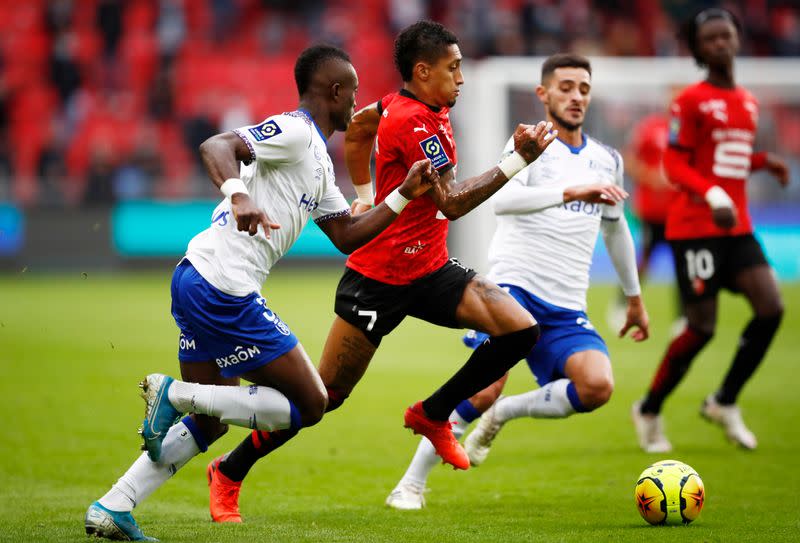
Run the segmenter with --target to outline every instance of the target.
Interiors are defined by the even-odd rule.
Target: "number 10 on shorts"
[[[704,280],[709,279],[714,273],[714,262],[712,253],[707,249],[702,249],[697,251],[689,250],[685,251],[685,257],[687,265],[687,274],[690,280],[697,278]]]
[[[370,319],[368,324],[365,331],[372,331],[374,326],[377,319],[377,310],[359,310],[357,315],[367,317]]]

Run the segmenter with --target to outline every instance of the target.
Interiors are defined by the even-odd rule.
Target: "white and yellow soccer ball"
[[[635,489],[635,503],[642,518],[652,525],[678,525],[690,523],[699,516],[705,501],[705,489],[701,478],[691,466],[676,460],[663,460],[647,467],[638,478]]]

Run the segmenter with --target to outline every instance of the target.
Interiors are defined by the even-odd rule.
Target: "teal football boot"
[[[94,502],[89,507],[85,516],[85,531],[88,536],[123,541],[160,541],[144,535],[130,512],[120,512],[112,511],[104,507],[98,502]]]
[[[161,453],[161,445],[169,429],[176,421],[181,414],[170,402],[168,396],[168,390],[175,379],[161,374],[149,374],[139,385],[142,390],[142,396],[146,402],[145,416],[142,429],[140,431],[144,441],[144,448],[147,452],[150,459],[155,462],[159,461]]]

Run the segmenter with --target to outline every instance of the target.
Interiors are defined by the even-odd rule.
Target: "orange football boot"
[[[214,459],[207,467],[207,475],[210,494],[210,513],[213,521],[222,523],[227,522],[242,523],[242,519],[239,510],[238,500],[241,487],[241,481],[237,482],[232,481],[217,469],[224,456],[221,456]]]
[[[404,419],[406,427],[412,429],[415,434],[420,434],[429,439],[435,448],[436,454],[440,456],[444,462],[450,464],[456,469],[467,470],[471,464],[465,451],[453,434],[451,429],[452,423],[448,421],[436,421],[428,418],[423,409],[421,401],[406,409]]]

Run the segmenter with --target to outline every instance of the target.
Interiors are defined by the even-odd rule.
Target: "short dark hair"
[[[454,44],[458,44],[458,37],[441,24],[427,20],[422,20],[405,28],[397,37],[394,44],[394,60],[403,80],[407,82],[412,79],[414,65],[420,60],[433,63],[445,54],[447,47]]]
[[[304,95],[310,86],[313,74],[326,62],[332,59],[336,59],[351,63],[349,55],[343,50],[335,46],[324,44],[318,44],[306,48],[299,56],[295,64],[294,74],[298,92],[300,96]]]
[[[568,67],[585,69],[591,77],[592,71],[590,61],[585,57],[581,55],[573,53],[557,53],[547,58],[543,64],[541,70],[541,82],[544,83],[545,79],[554,73],[556,69],[561,68]]]
[[[742,32],[741,21],[730,11],[723,8],[708,8],[699,11],[693,16],[682,23],[678,32],[678,38],[686,43],[698,66],[703,67],[707,64],[699,54],[697,36],[699,30],[702,25],[710,20],[719,19],[725,19],[732,23],[736,29],[738,34]]]

